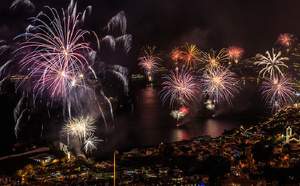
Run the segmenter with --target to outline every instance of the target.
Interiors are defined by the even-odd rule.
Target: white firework
[[[215,108],[215,106],[212,100],[208,100],[203,104],[205,104],[207,109],[212,110],[216,109]]]
[[[27,7],[32,7],[32,8],[34,11],[35,7],[33,3],[29,0],[14,0],[10,7],[11,9],[15,9],[18,5],[23,4]]]
[[[125,67],[119,65],[115,65],[111,67],[111,71],[123,84],[125,93],[128,93],[129,89],[128,88],[128,69]]]
[[[269,73],[270,77],[272,77],[275,75],[275,71],[277,71],[281,74],[279,75],[283,75],[283,74],[280,69],[280,67],[284,67],[288,68],[288,66],[284,64],[283,60],[289,60],[289,58],[287,57],[279,57],[281,56],[281,52],[280,51],[276,54],[274,51],[274,48],[272,48],[272,56],[269,51],[266,51],[267,56],[263,56],[262,54],[258,54],[255,56],[261,60],[255,62],[254,64],[259,66],[261,65],[265,65],[265,67],[258,73],[260,74],[264,77],[266,73]]]
[[[183,118],[186,114],[183,112],[179,110],[172,110],[170,114],[171,115],[177,120],[177,123],[179,119]]]
[[[92,153],[92,151],[97,149],[97,145],[99,142],[103,142],[103,140],[98,138],[99,137],[91,136],[90,137],[84,140],[84,147],[83,147],[85,152],[88,153]]]
[[[95,132],[96,128],[94,125],[95,121],[91,116],[83,117],[83,116],[79,118],[70,118],[66,124],[62,129],[62,132],[73,137],[77,137],[80,139],[86,139],[86,137],[91,135]]]
[[[126,34],[127,26],[127,21],[126,16],[124,11],[122,11],[120,12],[109,21],[106,27],[108,31],[111,31],[116,28],[120,28],[120,29],[122,33],[122,34]]]
[[[4,40],[0,40],[0,55],[2,55],[5,51],[9,49],[9,46],[5,44],[5,41]]]

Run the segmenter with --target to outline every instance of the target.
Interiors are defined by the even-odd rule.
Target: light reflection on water
[[[101,144],[101,152],[97,153],[111,153],[115,149],[122,151],[128,151],[133,148],[151,145],[156,145],[162,142],[167,142],[180,141],[185,139],[188,140],[197,136],[209,135],[212,137],[216,137],[222,134],[226,128],[227,131],[238,127],[242,124],[240,119],[233,117],[227,119],[209,118],[207,119],[191,117],[186,117],[179,121],[182,125],[177,128],[177,121],[170,114],[171,110],[168,105],[162,106],[162,103],[158,94],[160,89],[153,87],[148,87],[144,88],[136,89],[136,98],[134,104],[134,109],[133,113],[126,113],[116,118],[115,128],[111,130],[106,144]],[[243,118],[243,122],[248,118]]]
[[[175,119],[170,116],[171,109],[167,105],[163,106],[158,94],[159,92],[158,88],[148,87],[143,89],[139,90],[138,94],[138,100],[136,104],[136,109],[135,114],[137,127],[144,135],[143,139],[146,144],[154,144],[160,141],[169,142],[174,141],[178,141],[202,135],[209,135],[215,137],[221,135],[224,131],[224,129],[229,130],[235,127],[239,127],[239,123],[230,121],[225,121],[214,119],[203,119],[194,120],[187,116],[179,121],[182,123],[186,123],[176,128],[177,123]]]
[[[190,138],[188,131],[187,131],[183,129],[177,128],[179,129],[173,130],[172,129],[172,134],[170,140],[173,141],[178,141],[191,139]]]

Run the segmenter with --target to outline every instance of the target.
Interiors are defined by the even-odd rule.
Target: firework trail
[[[131,48],[132,42],[132,35],[130,34],[127,34],[120,36],[115,39],[115,40],[117,43],[121,43],[124,47],[123,49],[126,54],[128,53]]]
[[[228,60],[228,56],[225,49],[221,49],[218,53],[212,49],[208,52],[202,52],[202,58],[200,59],[205,65],[206,63],[206,68],[216,68],[220,66],[220,65]]]
[[[112,32],[116,29],[120,29],[122,35],[115,38],[114,36],[110,35],[108,35],[104,37],[101,39],[100,40],[98,36],[94,31],[93,33],[95,36],[97,40],[98,46],[98,51],[100,51],[100,42],[103,42],[109,45],[112,49],[113,50],[115,50],[116,46],[118,43],[122,44],[124,52],[127,54],[131,48],[132,40],[132,35],[130,34],[126,34],[127,28],[127,21],[126,16],[124,11],[121,11],[109,21],[106,27],[104,27],[108,32]]]
[[[22,113],[21,111],[21,107],[25,98],[25,95],[24,92],[21,98],[14,109],[13,113],[14,115],[15,127],[14,132],[17,139],[18,137],[19,125],[24,112],[28,109],[27,108],[23,109]]]
[[[0,40],[0,55],[1,55],[10,48],[9,46],[4,43],[7,43],[3,40]]]
[[[101,114],[103,118],[105,126],[106,131],[107,133],[107,125],[106,118],[100,105],[98,101],[97,100],[98,107]]]
[[[111,117],[114,122],[113,108],[111,103],[109,99],[104,95],[103,91],[100,91],[100,93],[105,99],[108,103],[110,108]]]
[[[162,100],[164,104],[169,97],[170,99],[170,107],[171,107],[175,104],[177,104],[181,106],[186,105],[187,105],[189,101],[193,101],[198,100],[200,91],[200,89],[197,77],[193,75],[191,71],[186,70],[182,69],[180,73],[177,70],[176,72],[170,71],[170,74],[162,76],[165,81],[161,84],[164,86],[162,90],[160,92],[162,99]]]
[[[111,30],[118,28],[116,29],[121,29],[121,33],[124,34],[126,34],[127,26],[127,21],[126,16],[124,11],[122,11],[120,12],[110,20],[105,28],[109,31],[113,31]]]
[[[53,8],[47,6],[45,11],[40,13],[35,17],[30,18],[31,24],[26,28],[24,33],[17,36],[14,40],[20,40],[20,46],[17,50],[13,52],[15,59],[19,60],[19,73],[25,77],[18,85],[16,89],[24,88],[23,92],[30,92],[32,96],[33,106],[34,108],[39,97],[41,104],[43,98],[47,98],[47,105],[62,104],[63,108],[63,115],[66,120],[70,119],[69,123],[64,126],[62,131],[69,136],[76,137],[83,140],[92,135],[96,128],[92,124],[78,125],[77,123],[85,119],[84,117],[74,119],[71,115],[86,115],[85,113],[89,111],[93,111],[97,105],[106,125],[106,118],[97,98],[96,92],[107,102],[112,119],[114,121],[113,108],[111,102],[105,94],[102,85],[106,73],[110,72],[122,82],[125,92],[128,93],[128,70],[124,67],[117,65],[107,65],[104,69],[100,69],[104,65],[99,56],[101,41],[106,42],[114,49],[119,46],[123,47],[124,52],[128,53],[131,47],[132,39],[132,35],[126,33],[127,21],[123,11],[111,19],[106,28],[116,34],[115,29],[120,28],[122,35],[114,38],[111,34],[100,40],[95,32],[82,29],[83,24],[86,18],[92,12],[92,7],[88,6],[83,12],[77,12],[77,3],[72,0],[67,9],[60,12]],[[90,47],[94,45],[87,41],[89,33],[93,33],[97,40],[98,51],[97,52]],[[16,128],[18,128],[21,114],[19,109],[15,109],[15,120],[17,123]],[[12,61],[9,61],[0,68],[1,76],[7,67]],[[26,88],[29,84],[31,89]],[[4,46],[0,50],[5,50]],[[17,3],[22,1],[14,1]],[[98,68],[98,71],[93,70]]]
[[[104,96],[103,97],[107,102],[109,104],[111,117],[114,122],[113,108],[112,105],[110,101],[101,89],[100,91],[99,89],[100,95]],[[94,70],[91,68],[91,72],[92,71],[95,78],[95,79],[99,80]],[[101,107],[100,109],[100,104],[97,102],[101,115],[103,115],[103,112]],[[105,126],[106,125],[106,121],[104,116],[103,118],[105,122]],[[107,129],[107,126],[106,127]]]
[[[3,82],[9,77],[7,77],[3,78],[0,82],[0,92],[2,90],[2,86]]]
[[[125,53],[128,53],[131,48],[132,39],[132,35],[128,34],[120,36],[116,38],[112,37],[114,36],[108,35],[101,39],[102,42],[104,42],[110,46],[113,51],[115,51],[116,45],[117,43],[121,43],[123,45],[123,49]]]
[[[16,124],[18,118],[20,115],[21,107],[23,103],[24,97],[25,99],[25,95],[24,92],[21,98],[14,109],[14,120]]]
[[[89,5],[89,7],[88,5],[82,14],[81,20],[80,20],[83,24],[86,19],[86,16],[90,16],[90,15],[92,11],[92,6]]]
[[[22,116],[23,118],[23,114],[27,109],[26,107],[21,113],[18,118],[17,117],[16,124],[14,130],[15,135],[18,140],[18,136],[19,126]]]
[[[101,39],[101,42],[105,42],[107,44],[111,47],[111,49],[115,50],[116,44],[115,38],[113,36],[109,35],[106,36]]]
[[[256,57],[259,58],[259,61],[257,61],[253,64],[260,66],[261,65],[265,65],[265,67],[258,73],[263,75],[261,76],[264,77],[267,72],[270,76],[271,77],[275,75],[275,71],[277,71],[282,75],[283,75],[282,70],[281,72],[280,67],[284,67],[288,68],[288,66],[284,64],[283,60],[289,60],[289,58],[287,57],[279,57],[281,56],[281,52],[280,51],[276,54],[275,52],[274,54],[274,48],[272,48],[272,57],[271,54],[270,55],[269,51],[266,51],[267,56],[263,56],[262,54],[257,54]]]
[[[92,151],[97,149],[97,145],[99,142],[103,142],[103,140],[98,138],[94,136],[92,136],[88,137],[85,141],[84,139],[84,147],[83,147],[85,152],[88,153],[92,153]]]
[[[244,50],[242,48],[235,46],[231,46],[227,49],[227,53],[229,57],[229,58],[233,60],[237,63],[239,59],[241,59],[244,53]]]
[[[116,77],[120,78],[118,79],[122,81],[125,93],[128,94],[128,69],[122,66],[118,65],[114,65],[113,67],[112,65],[111,72],[116,75]]]
[[[208,96],[210,100],[214,100],[217,103],[221,103],[226,101],[230,106],[232,103],[232,99],[234,98],[234,94],[238,93],[240,88],[238,85],[238,81],[235,77],[235,73],[231,72],[229,69],[222,66],[221,66],[217,68],[208,68],[204,73],[201,80],[201,85],[204,91]]]
[[[88,77],[83,78],[83,74],[87,73],[87,68],[92,71],[96,78],[96,74],[88,61],[91,60],[94,64],[97,54],[91,49],[89,44],[85,40],[85,36],[90,32],[80,28],[86,15],[91,11],[91,7],[88,7],[83,14],[77,12],[77,4],[72,1],[66,11],[62,11],[62,17],[55,8],[46,7],[50,12],[50,16],[42,12],[32,19],[31,26],[28,26],[25,33],[18,36],[14,39],[24,38],[26,42],[20,43],[21,47],[17,51],[18,55],[23,55],[24,50],[27,54],[20,60],[21,72],[25,72],[32,81],[36,99],[38,95],[46,95],[50,94],[51,99],[59,100],[63,100],[64,106],[68,111],[70,117],[72,102],[80,103],[72,98],[75,93],[71,93],[76,91],[76,87],[81,87],[82,95],[88,88]],[[124,13],[119,13],[108,25],[109,31],[115,25],[119,24],[122,25],[122,33],[126,32],[126,20]],[[131,35],[126,34],[115,39],[118,42],[123,43],[126,53],[130,49],[131,41]],[[114,69],[113,73],[123,81],[126,89],[128,83],[122,75],[126,71],[118,71],[117,69],[121,70],[121,67]],[[80,98],[78,92],[76,97]],[[20,85],[26,81],[23,80]],[[110,38],[108,36],[103,38]],[[101,81],[97,78],[99,82]]]
[[[188,43],[184,43],[186,44],[183,47],[184,50],[182,52],[182,60],[184,61],[186,69],[187,68],[191,68],[189,69],[196,68],[197,66],[197,62],[201,60],[200,59],[199,56],[201,55],[201,51],[195,46],[197,45],[189,45]]]
[[[290,78],[285,75],[281,76],[273,76],[269,78],[265,78],[265,81],[262,83],[261,88],[263,97],[266,101],[266,104],[274,109],[278,109],[284,105],[290,102],[293,102],[294,92],[294,90],[292,84],[292,79]]]
[[[14,60],[8,60],[5,64],[0,67],[0,76],[4,75],[5,71],[5,68]]]
[[[31,7],[34,11],[35,7],[34,4],[29,0],[14,0],[10,7],[10,9],[14,9],[21,4],[24,4],[26,8],[29,7]]]
[[[112,120],[114,120],[113,112],[113,108],[111,102],[110,101],[106,96],[102,90],[100,90],[100,94],[102,95],[109,105],[110,109],[110,113],[111,113]],[[95,78],[95,79],[99,80],[94,70],[90,67],[89,67],[91,70]],[[102,108],[100,111],[103,116]],[[100,108],[99,102],[98,105]],[[126,89],[126,88],[127,87],[123,88]],[[103,118],[104,120],[106,119],[104,118]]]

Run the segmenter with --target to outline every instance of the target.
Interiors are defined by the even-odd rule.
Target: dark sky
[[[206,51],[211,48],[218,49],[234,45],[244,48],[245,52],[244,57],[251,57],[258,53],[263,53],[267,50],[271,50],[280,33],[291,33],[296,37],[300,36],[300,0],[248,0],[250,1],[241,0],[141,0],[79,0],[78,10],[81,11],[88,5],[92,5],[93,10],[85,25],[85,29],[92,29],[99,33],[101,27],[105,26],[109,19],[123,9],[127,15],[128,27],[128,33],[133,34],[133,47],[125,63],[132,63],[126,66],[136,66],[140,48],[146,45],[156,45],[159,51],[166,55],[173,48],[187,42],[196,44],[202,50]],[[21,5],[14,10],[9,9],[12,0],[1,0],[0,5],[0,39],[11,41],[14,36],[23,32],[25,28],[30,22],[26,19],[31,16],[35,16],[46,5],[59,9],[67,7],[69,0],[32,0],[36,7],[34,11],[30,8]]]

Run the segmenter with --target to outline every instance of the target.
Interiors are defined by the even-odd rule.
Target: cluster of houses
[[[266,181],[260,176],[264,175],[264,169],[267,165],[274,169],[285,168],[287,169],[295,167],[300,161],[300,150],[299,135],[296,133],[300,131],[300,108],[287,108],[286,109],[279,111],[271,118],[267,121],[257,126],[252,126],[248,129],[241,128],[225,133],[219,137],[213,138],[209,136],[201,136],[188,140],[166,144],[161,144],[157,146],[153,147],[137,149],[133,149],[129,152],[123,154],[122,159],[129,159],[133,157],[158,156],[166,146],[170,146],[174,148],[173,158],[183,155],[197,156],[196,161],[200,162],[212,155],[222,156],[229,159],[231,163],[230,171],[226,176],[226,181],[232,185],[246,185],[252,181],[252,185],[266,184]],[[266,141],[273,144],[264,144],[264,148],[272,148],[267,163],[256,160],[253,153],[255,145],[262,142]],[[204,184],[209,182],[208,175],[197,175],[192,178],[187,176],[186,177],[184,171],[181,175],[180,182],[186,184],[203,182]],[[153,171],[144,171],[142,167],[141,170],[136,171],[135,173],[148,178],[161,178],[161,174],[157,173],[153,175]],[[165,169],[172,170],[168,167],[162,167]],[[175,170],[181,172],[183,170]]]
[[[268,166],[275,169],[282,168],[292,168],[300,162],[300,150],[299,135],[296,133],[300,131],[298,124],[300,120],[300,109],[296,108],[288,108],[278,112],[271,118],[267,121],[256,126],[252,126],[247,129],[241,128],[224,132],[221,136],[214,138],[207,136],[202,136],[196,137],[190,140],[168,143],[164,143],[154,146],[142,148],[136,148],[117,156],[117,165],[115,166],[113,161],[104,161],[100,163],[80,157],[69,160],[57,160],[55,156],[47,153],[42,153],[28,157],[40,164],[35,166],[19,171],[17,175],[9,177],[4,175],[0,176],[0,185],[11,184],[11,185],[30,184],[34,185],[47,184],[51,185],[56,184],[84,184],[109,185],[113,184],[114,174],[117,185],[133,185],[162,184],[196,185],[207,184],[210,182],[209,174],[201,173],[197,173],[189,174],[198,166],[192,166],[187,170],[172,166],[166,162],[171,162],[175,159],[181,157],[194,157],[195,165],[201,163],[211,156],[215,156],[222,157],[230,161],[230,169],[220,178],[219,182],[223,185],[264,185],[267,183],[265,179],[259,176],[264,174],[264,167]],[[267,162],[260,161],[255,156],[255,146],[260,143],[263,145],[262,149],[271,149],[271,153]],[[150,158],[148,159],[163,158],[158,162],[145,163],[140,166],[133,161],[138,158]],[[289,179],[297,179],[293,175]],[[165,149],[169,149],[168,153]]]

